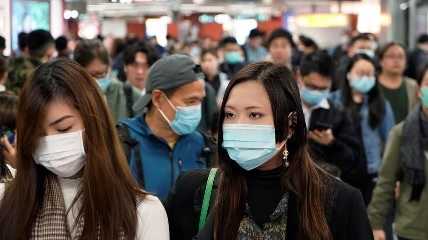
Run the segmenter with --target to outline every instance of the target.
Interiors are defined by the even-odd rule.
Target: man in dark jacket
[[[357,132],[347,113],[341,109],[328,99],[330,93],[331,83],[331,75],[333,70],[332,59],[326,52],[320,51],[308,55],[303,58],[300,67],[300,82],[301,94],[306,123],[309,130],[308,134],[311,151],[315,160],[319,161],[320,164],[326,166],[330,172],[340,172],[339,176],[346,182],[358,188],[361,180],[365,175],[365,164],[362,155],[362,148],[357,136]],[[335,167],[339,171],[334,171]]]

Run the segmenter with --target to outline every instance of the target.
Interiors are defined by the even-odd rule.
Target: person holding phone
[[[0,182],[6,182],[12,179],[15,173],[16,152],[15,147],[15,132],[16,124],[17,106],[18,98],[13,93],[7,92],[2,92],[0,95]]]
[[[332,84],[333,62],[330,56],[325,51],[317,51],[304,57],[301,62],[299,74],[299,82],[305,120],[309,130],[308,136],[310,148],[314,158],[329,172],[334,174],[355,187],[359,188],[360,184],[365,175],[365,165],[361,156],[362,152],[360,143],[359,143],[356,130],[351,123],[351,119],[349,115],[335,104],[329,100],[330,90]]]

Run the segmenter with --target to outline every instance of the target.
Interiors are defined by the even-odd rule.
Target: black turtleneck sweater
[[[283,187],[282,187],[280,182],[281,178],[281,173],[285,170],[281,167],[276,169],[267,171],[253,170],[246,173],[246,176],[248,192],[247,201],[250,209],[251,217],[256,223],[258,225],[262,227],[265,223],[270,221],[269,216],[274,212],[282,197],[284,193]]]

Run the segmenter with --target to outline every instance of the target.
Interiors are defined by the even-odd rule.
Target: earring
[[[287,148],[287,139],[284,146],[283,157],[284,165],[287,169],[289,167],[289,163],[288,159],[289,155],[289,152]]]

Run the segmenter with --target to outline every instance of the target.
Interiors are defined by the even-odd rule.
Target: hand
[[[15,147],[11,144],[6,136],[5,136],[0,139],[0,143],[3,147],[1,149],[1,153],[5,158],[6,162],[14,168],[16,168],[16,151]]]
[[[385,234],[386,233],[382,230],[373,230],[373,232],[374,240],[384,240],[386,239]]]
[[[310,139],[322,145],[330,145],[334,142],[335,138],[331,129],[329,129],[322,131],[318,130],[314,130],[309,132],[309,139]]]

